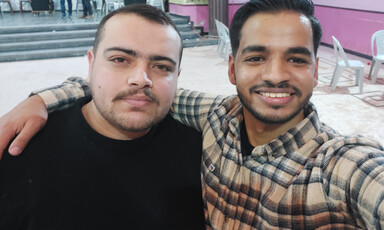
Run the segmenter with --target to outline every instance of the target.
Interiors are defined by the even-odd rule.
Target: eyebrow
[[[248,46],[242,50],[242,54],[244,54],[250,52],[264,52],[266,51],[266,47],[264,46],[252,45],[254,46]]]
[[[298,46],[299,47],[293,47],[289,48],[286,52],[288,54],[302,54],[308,56],[312,56],[312,52],[308,49],[306,47],[302,47]],[[254,45],[252,46],[248,46],[242,50],[242,54],[244,54],[250,52],[264,52],[268,49],[264,46]]]
[[[304,47],[291,47],[293,48],[289,48],[286,53],[291,54],[302,54],[308,56],[312,56],[312,52],[308,49]]]
[[[134,50],[126,49],[118,47],[110,47],[112,48],[108,48],[104,50],[104,54],[105,54],[111,51],[120,51],[132,56],[135,56],[136,58],[137,54]]]
[[[136,57],[138,56],[136,52],[134,50],[126,49],[119,47],[110,47],[112,48],[107,48],[104,52],[104,54],[111,51],[120,51],[125,53],[131,56]],[[177,65],[176,61],[171,58],[165,56],[157,55],[153,55],[155,56],[151,56],[150,59],[152,61],[167,61],[171,62],[175,67]]]

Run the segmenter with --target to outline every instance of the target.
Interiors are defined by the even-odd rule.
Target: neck
[[[304,113],[303,111],[290,120],[282,124],[270,124],[262,122],[258,120],[250,113],[244,108],[243,112],[245,125],[250,144],[255,147],[266,144],[270,142],[279,136],[285,133],[290,129],[295,126],[304,119]]]
[[[118,140],[131,140],[139,138],[143,136],[148,133],[150,129],[138,132],[134,132],[126,131],[120,128],[106,120],[100,113],[96,107],[93,100],[86,104],[82,108],[82,113],[84,117],[87,122],[95,131],[104,136],[107,137]]]

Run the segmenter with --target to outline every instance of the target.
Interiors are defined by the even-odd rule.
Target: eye
[[[112,58],[111,61],[115,63],[127,63],[128,61],[128,60],[122,57],[114,57],[116,58]]]
[[[247,58],[246,57],[245,62],[260,62],[265,61],[265,58],[260,56],[257,56],[253,57]]]
[[[287,60],[292,63],[303,64],[308,63],[308,61],[302,58],[301,58],[293,57],[295,58],[291,58]]]
[[[155,65],[154,68],[165,72],[171,72],[174,70],[168,66],[164,65],[157,64],[159,65]]]

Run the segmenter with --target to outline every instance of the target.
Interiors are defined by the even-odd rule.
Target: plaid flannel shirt
[[[374,141],[363,137],[349,137],[341,135],[319,121],[315,107],[310,103],[306,109],[306,118],[287,132],[265,145],[255,147],[249,156],[242,156],[240,144],[240,128],[243,117],[241,104],[237,96],[223,97],[211,96],[203,93],[185,90],[178,90],[172,110],[174,117],[183,123],[203,132],[202,180],[207,229],[316,229],[380,229],[384,227],[384,148]],[[57,94],[55,88],[49,95],[60,95],[54,100],[45,100],[49,108],[72,100],[70,95]],[[59,91],[69,92],[66,88],[68,84],[64,84]],[[77,85],[85,85],[78,79],[73,79]]]

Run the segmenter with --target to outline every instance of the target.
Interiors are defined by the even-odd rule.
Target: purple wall
[[[374,32],[384,29],[384,13],[379,13],[346,9],[328,7],[324,6],[316,6],[315,11],[315,16],[318,18],[322,25],[323,31],[323,35],[322,42],[333,45],[331,35],[335,36],[340,42],[344,49],[348,49],[362,54],[372,56],[371,51],[371,37]]]
[[[337,8],[352,9],[363,11],[384,12],[384,7],[383,0],[314,0],[312,1],[316,4],[314,5],[325,6],[333,7]]]
[[[229,26],[233,18],[233,16],[238,9],[243,5],[241,4],[232,4],[234,5],[229,5],[228,9],[229,15],[228,20],[229,18]]]
[[[371,37],[374,32],[384,29],[384,13],[337,8],[317,5],[315,9],[315,15],[321,22],[323,30],[323,35],[322,42],[332,45],[332,35],[337,38],[345,49],[351,50],[361,54],[371,56]],[[209,10],[207,5],[188,5],[170,4],[170,12],[172,13],[189,16],[196,26],[203,26],[205,32],[209,32]],[[241,6],[241,3],[235,3],[229,5],[228,9],[229,13],[229,22],[231,22],[234,14]]]

